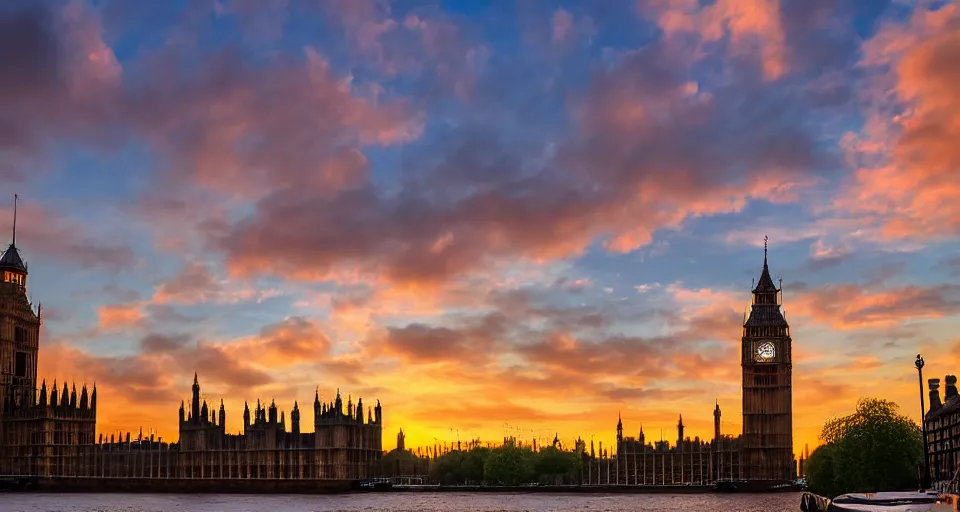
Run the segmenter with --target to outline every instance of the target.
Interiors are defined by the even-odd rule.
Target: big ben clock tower
[[[787,481],[793,479],[792,396],[792,362],[789,326],[783,315],[780,302],[780,290],[771,278],[767,262],[767,239],[765,236],[763,269],[753,293],[753,299],[750,314],[743,326],[741,350],[742,364],[743,433],[742,437],[743,475],[746,480]]]

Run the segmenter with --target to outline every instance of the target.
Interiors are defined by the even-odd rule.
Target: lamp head
[[[920,354],[918,354],[915,363],[916,369],[921,370],[924,366],[924,361]]]

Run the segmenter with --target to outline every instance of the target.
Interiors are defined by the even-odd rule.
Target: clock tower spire
[[[789,326],[784,317],[780,301],[780,290],[771,277],[768,264],[768,237],[764,237],[764,261],[760,277],[752,291],[753,297],[750,315],[744,323],[742,334],[743,466],[744,477],[748,480],[788,481],[793,479],[792,396],[792,359]]]

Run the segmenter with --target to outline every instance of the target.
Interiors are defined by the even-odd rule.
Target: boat
[[[937,491],[930,491],[859,493],[848,493],[829,499],[809,493],[803,493],[800,510],[806,512],[958,512],[957,494],[944,494]]]
[[[359,481],[356,487],[360,490],[367,491],[387,491],[393,488],[392,482],[388,479],[377,478],[375,479],[370,479]]]

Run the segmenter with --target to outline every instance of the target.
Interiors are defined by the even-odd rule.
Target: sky
[[[206,401],[226,403],[228,432],[242,429],[242,403],[275,400],[280,410],[336,395],[384,407],[384,448],[391,449],[401,426],[411,447],[476,438],[612,441],[620,415],[627,434],[674,440],[680,413],[690,436],[712,437],[713,405],[720,404],[724,434],[741,433],[739,343],[752,282],[761,272],[765,235],[773,277],[782,279],[784,308],[793,336],[793,406],[796,449],[815,446],[823,421],[852,411],[861,396],[891,399],[913,418],[920,412],[915,354],[926,357],[925,378],[957,371],[960,292],[960,144],[960,5],[943,1],[689,0],[488,2],[351,0],[23,1],[0,5],[0,191],[0,230],[10,232],[14,192],[19,194],[17,245],[30,266],[27,285],[32,302],[44,306],[39,374],[48,381],[97,383],[101,432],[148,430],[175,441],[178,409],[197,372]]]

